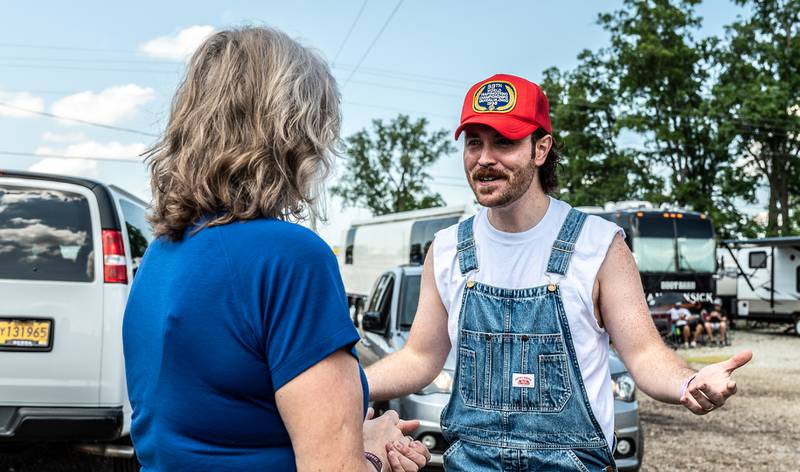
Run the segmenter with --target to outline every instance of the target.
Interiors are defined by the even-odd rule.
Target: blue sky
[[[17,108],[0,107],[0,169],[36,170],[86,176],[113,183],[147,199],[146,168],[136,156],[145,149],[165,125],[170,99],[182,75],[184,55],[210,30],[246,24],[266,24],[280,29],[319,51],[333,63],[333,71],[342,88],[344,137],[369,125],[372,118],[390,119],[400,112],[429,119],[432,128],[455,128],[463,95],[471,84],[498,72],[517,74],[538,82],[547,67],[573,68],[580,50],[604,47],[609,36],[595,23],[598,13],[621,8],[621,1],[518,1],[496,2],[404,0],[365,58],[365,54],[396,6],[398,1],[369,0],[347,41],[343,42],[364,1],[346,0],[331,2],[297,0],[292,2],[263,1],[125,2],[91,1],[65,2],[5,2],[0,22],[0,102]],[[432,188],[442,194],[448,204],[460,204],[473,198],[463,179],[460,150],[436,163]],[[740,10],[727,0],[706,0],[697,11],[705,18],[701,35],[719,35]],[[353,217],[369,216],[366,211],[342,210],[338,201],[329,200],[330,223],[319,231],[330,244],[337,244],[342,231]],[[131,132],[95,127],[24,112],[21,108],[76,118],[135,131]],[[353,68],[364,57],[361,67],[353,74]],[[67,160],[48,156],[76,156]]]

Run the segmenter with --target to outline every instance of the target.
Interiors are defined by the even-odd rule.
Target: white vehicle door
[[[103,288],[102,241],[98,204],[95,195],[87,188],[77,185],[26,179],[0,178],[0,362],[3,372],[0,376],[0,405],[13,406],[32,405],[89,406],[98,404],[103,323]]]

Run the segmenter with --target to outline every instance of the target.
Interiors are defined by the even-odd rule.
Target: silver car
[[[377,280],[367,302],[366,311],[358,316],[357,323],[361,336],[357,349],[362,363],[366,366],[403,347],[407,340],[418,302],[422,268],[418,266],[401,266],[385,273]],[[373,405],[378,412],[390,409],[396,410],[402,418],[419,419],[421,425],[412,435],[431,450],[433,456],[428,470],[442,470],[442,455],[449,445],[442,435],[440,427],[440,416],[450,397],[455,367],[455,358],[448,358],[440,375],[429,385],[417,393]],[[615,433],[617,437],[617,445],[614,455],[620,471],[637,471],[642,463],[644,438],[638,413],[638,404],[635,399],[635,383],[613,350],[609,360],[615,399]]]

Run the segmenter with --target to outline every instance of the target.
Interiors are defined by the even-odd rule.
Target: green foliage
[[[643,198],[660,201],[660,194],[650,191],[661,187],[661,180],[648,174],[646,163],[635,153],[620,147],[617,143],[621,129],[618,124],[618,118],[614,79],[602,60],[585,50],[580,56],[581,63],[575,71],[563,74],[554,68],[546,70],[542,86],[550,102],[555,138],[562,151],[562,162],[559,171],[561,186],[561,198],[575,205],[597,205],[609,201]]]
[[[702,20],[694,11],[700,0],[626,0],[620,10],[600,15],[598,22],[611,34],[609,47],[580,53],[578,66],[568,73],[549,68],[542,84],[550,100],[557,142],[562,143],[562,197],[576,205],[595,205],[614,200],[643,199],[657,202],[673,202],[710,214],[721,237],[753,236],[764,229],[738,211],[737,204],[755,202],[759,182],[767,180],[771,189],[769,234],[787,234],[800,220],[800,216],[787,210],[800,204],[800,165],[798,159],[800,124],[800,50],[797,36],[800,0],[733,0],[749,7],[753,15],[730,26],[727,43],[718,38],[694,39]],[[622,145],[630,135],[644,140],[640,145]],[[669,169],[667,181],[657,176]]]
[[[767,235],[788,235],[800,229],[800,111],[800,0],[736,0],[737,4],[748,7],[752,14],[749,18],[739,20],[727,28],[727,44],[717,57],[721,72],[714,91],[719,109],[724,117],[721,130],[732,137],[739,162],[739,177],[768,182],[769,187],[768,220],[766,231]]]
[[[445,130],[431,132],[427,131],[427,121],[423,118],[413,121],[404,115],[400,115],[385,124],[382,120],[373,120],[371,130],[363,129],[347,138],[345,144],[346,167],[345,171],[338,184],[331,188],[332,193],[342,198],[345,206],[366,206],[376,215],[440,206],[445,203],[439,194],[429,190],[428,183],[430,176],[426,170],[442,156],[455,151],[455,147],[451,144],[450,133]]]

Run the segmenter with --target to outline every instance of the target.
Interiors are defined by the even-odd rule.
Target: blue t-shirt
[[[350,318],[345,294],[334,253],[321,239],[303,226],[272,219],[260,219],[204,229],[177,242],[158,238],[148,249],[133,281],[123,323],[123,341],[129,394],[133,410],[131,435],[144,472],[274,470],[295,471],[295,462],[290,440],[275,403],[275,392],[293,378],[339,349],[352,349],[359,337]],[[365,409],[368,396],[363,370],[361,376]],[[320,392],[319,403],[307,407],[317,408],[324,404],[324,392]]]

